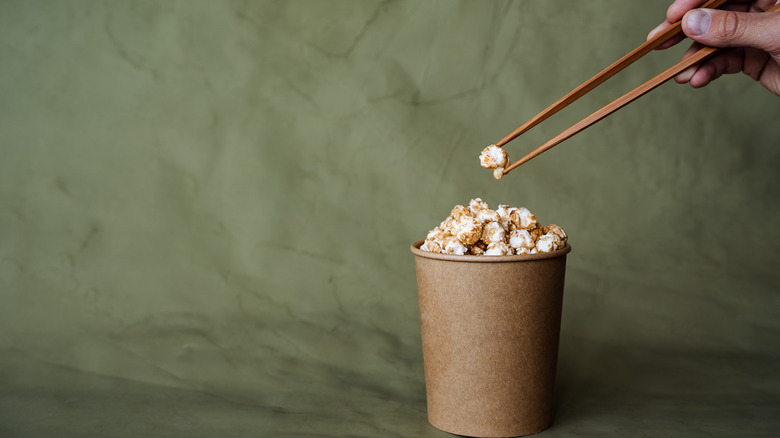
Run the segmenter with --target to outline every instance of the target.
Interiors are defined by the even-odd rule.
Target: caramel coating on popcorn
[[[453,236],[445,238],[445,244],[442,252],[446,254],[464,255],[468,252],[468,248],[461,243],[458,239]]]
[[[511,247],[507,243],[503,241],[495,242],[489,244],[485,253],[486,256],[494,256],[509,255],[513,255],[514,253]]]
[[[442,247],[440,243],[440,242],[433,240],[431,241],[427,241],[422,244],[420,248],[421,250],[430,252],[435,253],[441,253],[442,251]]]
[[[538,241],[544,234],[541,226],[536,228],[531,230],[529,230],[529,232],[532,236],[534,239],[534,241]]]
[[[491,243],[498,242],[502,242],[506,240],[506,230],[502,227],[500,223],[496,222],[488,222],[483,228],[482,241],[489,245]]]
[[[507,232],[512,230],[511,218],[511,214],[514,208],[507,205],[499,205],[496,211],[499,216],[499,220],[497,221]]]
[[[531,254],[554,251],[564,247],[567,241],[567,235],[560,226],[553,224],[542,226],[530,210],[524,207],[515,208],[507,205],[499,205],[495,211],[478,197],[468,202],[468,206],[456,205],[446,219],[437,227],[430,231],[420,249],[427,252],[461,255],[491,256],[496,255]]]
[[[554,224],[548,224],[542,228],[544,234],[552,234],[557,235],[560,240],[565,244],[567,240],[567,236],[563,229],[559,226]]]
[[[441,227],[437,227],[430,231],[426,237],[426,241],[440,241],[444,239],[447,235],[447,234]]]
[[[507,151],[504,149],[495,145],[489,145],[480,153],[480,162],[481,166],[487,169],[496,169],[505,167],[509,161],[509,157]]]
[[[480,198],[473,198],[469,203],[469,208],[472,214],[477,215],[479,211],[484,210],[489,208],[487,203],[485,202]]]
[[[469,248],[469,253],[472,255],[485,255],[485,253],[487,249],[487,245],[483,242],[480,240],[473,245]]]
[[[492,222],[497,222],[501,219],[497,212],[489,208],[485,208],[476,213],[476,217],[479,221],[483,223]]]
[[[557,235],[549,233],[551,234],[545,234],[541,237],[539,239],[536,244],[536,249],[541,252],[548,252],[553,251],[558,249],[563,245],[560,239]]]
[[[535,247],[536,243],[534,238],[527,230],[519,229],[515,229],[510,233],[509,240],[509,244],[512,248],[516,250],[521,248],[529,250]]]
[[[451,212],[450,217],[454,218],[456,220],[463,215],[470,216],[472,215],[471,211],[469,208],[462,205],[456,205]]]
[[[483,226],[480,221],[472,216],[467,216],[463,215],[455,223],[454,235],[456,236],[459,241],[465,245],[472,245],[482,238]]]
[[[509,215],[510,221],[515,227],[526,230],[534,228],[537,226],[538,222],[534,214],[524,207],[520,207],[512,210]]]

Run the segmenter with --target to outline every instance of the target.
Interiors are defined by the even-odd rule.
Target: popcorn
[[[534,214],[524,207],[522,207],[513,209],[509,214],[509,218],[512,225],[513,224],[515,228],[528,229],[534,228],[538,223],[538,222]]]
[[[430,252],[435,253],[441,253],[442,251],[442,247],[439,241],[427,241],[422,244],[420,248],[421,250]]]
[[[483,150],[480,155],[480,162],[481,166],[487,169],[494,169],[506,167],[509,162],[509,157],[506,150],[495,145],[490,145]]]
[[[468,252],[468,248],[462,244],[460,242],[457,238],[453,237],[449,237],[445,240],[445,244],[442,252],[446,254],[464,255]]]
[[[541,227],[537,222],[536,226],[528,230],[532,237],[533,237],[534,241],[536,241],[544,234],[543,227]]]
[[[476,216],[480,211],[484,210],[489,209],[488,204],[485,202],[480,199],[482,198],[474,198],[476,199],[472,199],[469,203],[469,210],[470,210],[472,214]]]
[[[556,250],[560,248],[562,243],[560,239],[557,235],[549,233],[551,234],[544,234],[536,243],[536,249],[541,252],[550,252]]]
[[[499,242],[494,242],[488,245],[485,255],[489,256],[496,255],[494,256],[507,255],[513,255],[514,253],[512,249],[506,242],[501,241]]]
[[[468,202],[468,207],[461,205],[455,206],[448,217],[438,226],[429,232],[420,250],[436,253],[479,256],[535,254],[554,251],[565,247],[568,237],[562,228],[554,224],[542,226],[532,212],[524,207],[515,208],[507,205],[499,205],[495,211],[478,197]]]
[[[464,215],[469,216],[473,215],[472,214],[470,209],[462,205],[456,205],[453,209],[450,215],[450,217],[451,217],[456,220],[460,217]]]
[[[450,216],[446,219],[440,224],[438,228],[442,230],[443,232],[447,233],[452,234],[451,232],[454,227],[455,219],[451,216]]]
[[[504,229],[511,232],[511,213],[515,209],[507,205],[500,205],[496,211],[499,216],[499,222]]]
[[[480,155],[480,162],[481,166],[487,169],[493,169],[493,175],[495,179],[499,180],[503,177],[504,168],[510,164],[509,156],[506,150],[495,145],[490,145],[483,150]]]
[[[567,236],[563,229],[557,225],[553,224],[549,224],[542,228],[544,234],[554,234],[558,236],[560,240],[564,243],[567,241]]]
[[[501,219],[497,212],[489,208],[485,208],[476,213],[476,217],[479,221],[483,223],[490,222],[497,222]]]
[[[482,238],[483,226],[480,221],[472,216],[461,216],[455,223],[454,234],[459,241],[465,245],[472,245]]]
[[[491,243],[497,242],[501,242],[505,241],[506,237],[506,232],[499,222],[488,222],[483,228],[483,232],[481,237],[482,241],[489,245]]]
[[[509,205],[499,204],[498,209],[497,207],[496,212],[502,217],[508,217],[510,214],[513,207],[507,206]]]
[[[426,241],[428,241],[443,240],[447,235],[447,234],[441,227],[437,227],[430,231],[426,237]]]
[[[480,240],[473,245],[469,248],[469,253],[472,255],[485,255],[485,253],[487,249],[487,245],[483,242]]]
[[[511,232],[509,238],[509,244],[512,248],[516,250],[521,249],[525,249],[529,250],[535,247],[536,243],[535,240],[527,230],[517,229]]]

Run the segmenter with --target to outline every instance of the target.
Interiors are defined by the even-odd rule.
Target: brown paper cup
[[[542,431],[551,425],[553,416],[553,400],[561,316],[566,257],[571,248],[568,244],[558,251],[531,255],[501,256],[464,256],[436,254],[418,250],[423,241],[417,241],[410,249],[415,254],[429,423],[438,428],[454,434],[478,437],[506,437],[526,435]]]

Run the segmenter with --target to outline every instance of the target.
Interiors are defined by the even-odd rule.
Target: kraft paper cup
[[[553,417],[554,393],[565,271],[566,256],[571,250],[570,245],[554,252],[529,255],[501,256],[462,256],[431,253],[419,250],[422,240],[411,245],[411,251],[415,254],[428,412],[428,420],[435,427],[454,434],[478,437],[508,437],[526,435],[542,431],[551,425]]]

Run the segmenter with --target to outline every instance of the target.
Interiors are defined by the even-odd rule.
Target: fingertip
[[[665,28],[667,27],[668,23],[665,22],[660,24],[650,31],[647,36],[646,40],[650,40]]]
[[[696,89],[704,87],[709,84],[710,80],[707,78],[694,76],[688,83],[692,88]]]
[[[717,78],[717,76],[712,65],[706,64],[699,69],[689,78],[689,84],[694,88],[701,88],[709,84],[713,80]]]
[[[668,21],[672,23],[681,20],[685,13],[692,9],[700,7],[706,0],[676,0],[668,7],[666,16]]]
[[[697,71],[697,66],[691,66],[685,70],[674,77],[675,81],[680,84],[683,84],[690,81]]]

